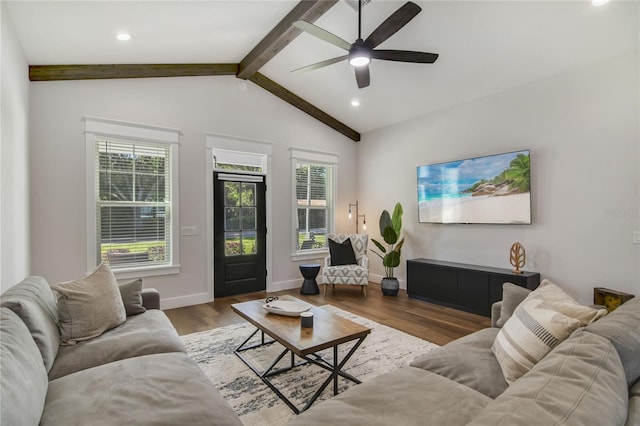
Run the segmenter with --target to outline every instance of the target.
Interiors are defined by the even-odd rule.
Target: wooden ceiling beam
[[[250,81],[273,94],[288,103],[320,121],[330,127],[346,136],[356,142],[360,141],[361,137],[360,133],[349,127],[323,111],[301,98],[267,77],[259,73],[254,73],[249,79]]]
[[[299,35],[302,31],[292,26],[293,23],[298,20],[304,20],[310,22],[314,22],[336,4],[338,0],[302,0],[292,9],[290,13],[277,24],[242,60],[239,65],[239,70],[237,77],[243,79],[248,79],[285,47]]]
[[[29,65],[29,81],[81,80],[137,78],[197,76],[226,75],[236,75],[238,71],[238,64],[98,64],[94,65]]]

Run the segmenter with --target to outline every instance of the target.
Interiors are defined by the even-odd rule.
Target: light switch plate
[[[184,236],[193,236],[197,235],[197,227],[195,226],[182,226],[181,229],[181,235]]]

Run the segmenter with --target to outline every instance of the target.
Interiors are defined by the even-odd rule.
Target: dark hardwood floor
[[[274,296],[289,295],[316,305],[330,304],[337,307],[437,344],[442,345],[476,331],[490,326],[490,319],[481,316],[408,298],[406,291],[401,289],[397,297],[383,296],[379,284],[369,283],[366,299],[362,297],[358,286],[337,286],[334,291],[329,286],[326,296],[322,295],[322,285],[320,295],[306,296],[299,294],[299,288],[270,293],[262,292],[252,293],[216,299],[214,302],[169,310],[165,311],[180,335],[206,330],[244,321],[229,306],[234,303]]]

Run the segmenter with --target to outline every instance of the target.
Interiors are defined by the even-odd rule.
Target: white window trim
[[[175,274],[180,273],[179,254],[179,150],[181,131],[174,129],[88,116],[84,116],[85,128],[86,156],[86,185],[87,215],[86,231],[87,237],[87,273],[93,272],[96,267],[97,250],[96,213],[96,138],[119,138],[136,142],[150,142],[158,144],[165,144],[171,146],[171,213],[172,219],[170,240],[172,245],[171,256],[171,261],[169,265],[132,267],[114,269],[114,273],[118,279],[136,278],[143,277]]]
[[[301,251],[297,249],[298,245],[296,228],[297,214],[297,207],[295,204],[296,196],[296,163],[300,161],[333,166],[332,197],[331,215],[328,219],[328,226],[327,233],[333,233],[335,229],[335,222],[337,190],[339,154],[293,147],[290,148],[291,158],[291,216],[292,220],[291,227],[292,231],[291,242],[291,247],[292,251],[291,256],[291,261],[300,261],[324,258],[329,252],[328,248]]]

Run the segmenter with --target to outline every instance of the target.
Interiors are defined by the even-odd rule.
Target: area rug
[[[233,352],[256,328],[250,324],[243,322],[211,330],[182,336],[188,354],[199,366],[239,416],[245,425],[283,425],[296,414],[270,389]],[[323,305],[325,309],[372,329],[371,333],[356,351],[343,370],[365,382],[376,376],[408,365],[417,355],[425,353],[439,346],[429,342],[329,305]],[[330,373],[314,365],[307,364],[272,378],[275,385],[300,408]],[[280,344],[276,343],[243,353],[246,357],[263,372],[284,348]],[[333,386],[329,385],[314,405],[333,396]],[[340,377],[339,384],[340,392],[357,385]],[[350,350],[354,341],[339,346],[340,360]],[[326,360],[332,361],[332,350],[320,352]],[[282,368],[290,364],[290,357],[285,355]]]

